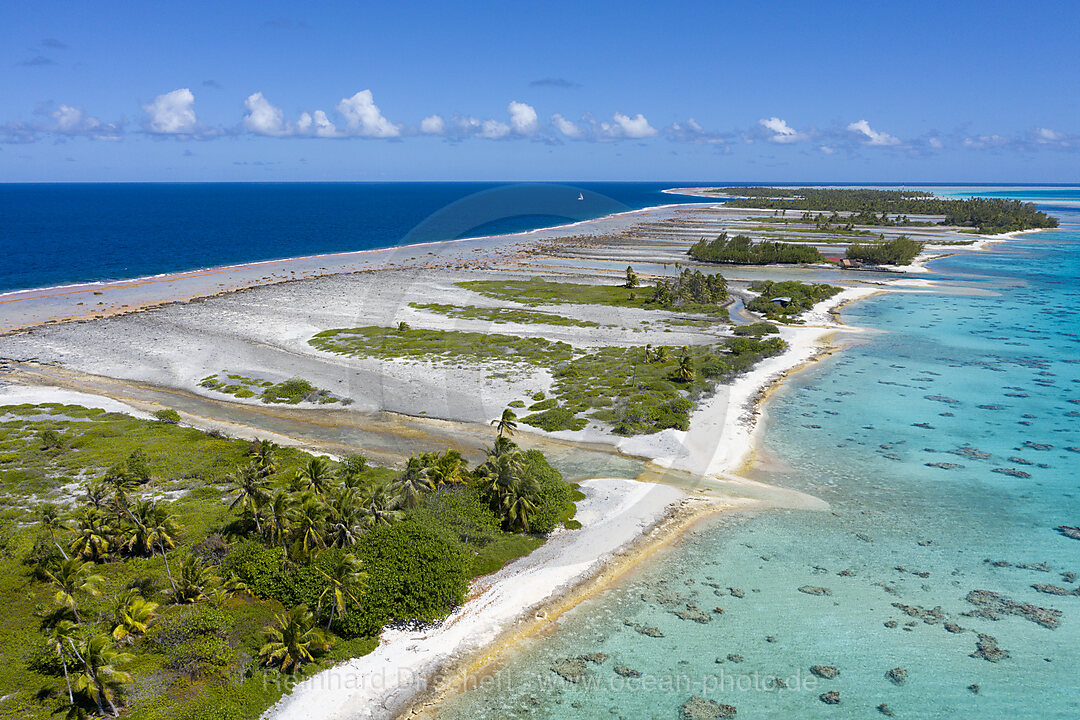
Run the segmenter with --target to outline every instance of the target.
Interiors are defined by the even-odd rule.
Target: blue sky
[[[40,0],[0,6],[0,179],[5,181],[200,180],[653,180],[1080,182],[1080,2],[650,2],[446,3],[424,2],[93,2]]]

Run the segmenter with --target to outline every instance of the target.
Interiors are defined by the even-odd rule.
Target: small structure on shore
[[[782,297],[771,298],[770,302],[779,304],[783,307],[787,307],[791,304],[792,298],[788,296],[780,296]]]

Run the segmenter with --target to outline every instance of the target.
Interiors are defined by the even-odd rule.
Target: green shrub
[[[778,327],[772,323],[764,322],[757,322],[748,325],[736,326],[733,331],[736,336],[762,336],[779,332]]]
[[[914,240],[904,234],[888,241],[869,244],[852,244],[847,248],[846,257],[850,259],[877,265],[909,265],[922,251],[924,244]]]
[[[160,422],[168,424],[178,424],[181,418],[179,414],[175,409],[167,408],[152,413],[155,419]]]
[[[254,540],[245,540],[233,545],[221,565],[223,573],[227,575],[233,574],[245,584],[256,597],[280,599],[284,592],[284,583],[282,571],[284,560],[284,551],[278,547],[267,547]]]
[[[373,622],[381,625],[392,621],[417,621],[428,623],[443,618],[464,601],[469,579],[469,560],[458,540],[445,531],[440,531],[409,520],[392,525],[375,528],[367,534],[359,554],[369,575],[368,590],[364,597],[364,605]]]
[[[265,388],[260,397],[264,403],[274,403],[297,404],[307,399],[316,393],[316,388],[307,380],[300,378],[294,378]]]
[[[551,432],[562,430],[581,430],[588,424],[586,419],[576,417],[574,413],[565,407],[553,407],[521,418],[521,422]]]
[[[542,400],[530,405],[528,409],[532,411],[541,411],[553,408],[557,406],[557,400],[551,397],[550,399]]]

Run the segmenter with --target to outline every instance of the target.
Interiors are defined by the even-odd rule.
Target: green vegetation
[[[372,651],[380,628],[388,622],[417,623],[441,619],[464,599],[468,581],[536,548],[558,524],[573,526],[574,500],[581,496],[537,451],[522,452],[506,437],[499,437],[482,464],[471,471],[456,451],[415,455],[402,471],[369,466],[360,455],[336,463],[264,441],[249,442],[208,435],[193,429],[75,406],[50,404],[0,407],[0,481],[5,489],[0,516],[0,653],[0,695],[5,696],[5,712],[21,718],[123,714],[141,720],[255,718],[279,697],[285,684],[271,681],[278,672],[303,677],[341,660]]]
[[[909,265],[922,251],[924,244],[920,242],[913,240],[905,235],[901,235],[891,240],[872,244],[852,244],[847,248],[846,258],[877,265]]]
[[[457,363],[464,362],[485,363],[510,361],[534,364],[549,364],[569,359],[573,354],[573,348],[567,343],[501,334],[450,330],[407,329],[403,330],[373,326],[356,328],[332,329],[318,333],[308,343],[318,349],[339,354],[383,359],[410,358]]]
[[[351,400],[334,397],[329,391],[317,388],[305,379],[295,378],[276,383],[260,378],[253,378],[237,374],[226,374],[224,381],[217,373],[202,379],[199,385],[205,388],[232,395],[238,398],[248,398],[257,396],[266,404],[297,404],[301,402],[310,402],[320,404],[330,404],[340,402],[344,405],[351,404]]]
[[[454,318],[483,320],[497,324],[513,323],[526,324],[541,324],[557,326],[601,327],[600,323],[576,319],[549,313],[509,308],[492,308],[473,306],[456,306],[447,304],[415,303],[408,304],[414,308],[440,314]]]
[[[724,279],[719,276],[708,276],[718,278],[708,283],[701,279],[705,277],[702,273],[693,273],[687,270],[676,281],[661,281],[672,292],[658,296],[658,288],[630,288],[626,287],[554,282],[538,278],[526,280],[483,280],[458,282],[459,286],[492,298],[529,305],[554,304],[593,304],[644,309],[678,309],[683,311],[726,317],[726,310],[716,304],[726,299],[726,286],[720,286]],[[708,292],[703,294],[695,294],[691,287]]]
[[[727,381],[762,358],[782,352],[785,343],[779,339],[736,338],[723,345],[686,347],[679,349],[665,346],[638,348],[607,347],[554,367],[555,384],[552,393],[560,404],[521,418],[521,422],[549,431],[582,429],[590,419],[609,424],[620,435],[650,434],[668,428],[686,430],[689,426],[689,416],[698,398],[711,392],[718,383]]]
[[[153,413],[154,418],[158,421],[167,424],[178,424],[180,421],[180,417],[178,412],[170,408],[166,408]]]
[[[1040,211],[1031,203],[999,198],[943,199],[926,192],[903,190],[877,190],[853,188],[809,188],[727,187],[715,191],[736,197],[726,202],[725,206],[812,211],[849,212],[848,220],[861,224],[884,225],[913,225],[906,216],[912,214],[944,216],[943,225],[975,227],[982,233],[990,234],[1040,228],[1057,228],[1058,220]]]
[[[778,327],[772,323],[764,322],[759,322],[741,326],[737,326],[732,330],[736,336],[750,336],[761,337],[770,334],[774,334],[779,332]]]
[[[798,264],[819,262],[823,259],[817,249],[812,246],[765,241],[754,243],[747,235],[737,235],[730,238],[726,232],[711,241],[701,240],[694,244],[686,253],[695,260],[706,262],[759,265],[770,264]]]
[[[752,291],[759,293],[758,297],[746,304],[747,309],[761,314],[771,320],[778,320],[789,323],[797,320],[798,315],[812,308],[814,304],[841,292],[841,288],[825,284],[811,284],[794,281],[775,282],[771,281],[758,281],[749,285]],[[785,302],[775,302],[776,298],[790,298]]]

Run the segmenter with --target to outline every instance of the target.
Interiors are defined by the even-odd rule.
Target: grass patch
[[[726,317],[726,310],[715,304],[687,302],[681,304],[676,308],[665,302],[658,302],[656,288],[615,286],[553,282],[538,277],[527,280],[480,280],[459,282],[457,285],[491,298],[532,306],[554,304],[591,304],[653,310],[678,310],[682,312],[697,313]]]
[[[276,383],[267,379],[249,377],[233,373],[225,375],[225,380],[217,374],[208,376],[199,382],[199,386],[239,398],[244,399],[258,396],[266,404],[298,404],[303,401],[319,404],[327,404],[340,403],[344,405],[351,404],[351,400],[335,396],[327,390],[317,388],[304,378],[294,378]]]
[[[431,312],[454,318],[482,320],[496,324],[516,323],[521,324],[540,324],[556,326],[568,326],[593,328],[602,327],[600,323],[584,320],[580,320],[550,313],[510,308],[490,308],[474,306],[456,306],[447,304],[427,303],[414,303],[408,304],[414,308]]]
[[[548,365],[568,360],[574,355],[574,349],[569,344],[544,339],[452,330],[399,329],[373,326],[356,328],[334,329],[318,333],[309,342],[313,347],[327,352],[388,360],[406,358],[437,362],[442,361],[458,364],[465,362],[484,364],[489,363],[510,362],[537,365]]]

